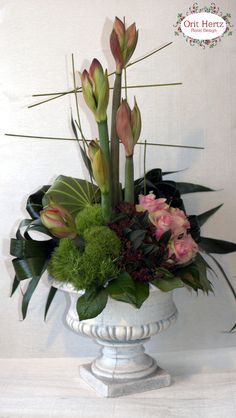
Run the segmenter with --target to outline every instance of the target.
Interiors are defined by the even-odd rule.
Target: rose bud
[[[113,25],[113,29],[111,33],[110,39],[110,43],[111,51],[113,55],[116,62],[116,72],[121,74],[121,71],[129,61],[135,49],[137,43],[138,37],[138,33],[135,23],[131,24],[126,30],[124,23],[120,19],[116,17]]]
[[[61,238],[67,237],[70,238],[75,238],[76,234],[76,230],[74,220],[71,214],[63,207],[53,203],[52,203],[40,212],[40,216],[42,224],[56,237]]]
[[[169,205],[166,203],[166,199],[164,198],[159,198],[157,199],[155,195],[151,192],[147,195],[139,195],[139,203],[136,207],[136,211],[141,212],[148,211],[149,213],[168,209]]]
[[[104,71],[100,63],[97,59],[93,59],[92,63],[89,69],[89,72],[85,69],[82,74],[80,74],[82,86],[82,90],[85,101],[87,105],[93,113],[95,117],[97,122],[101,122],[106,120],[107,116],[106,112],[108,104],[109,98],[109,86],[108,79],[107,70]]]
[[[134,151],[134,147],[138,140],[140,135],[141,129],[141,117],[139,109],[135,99],[135,104],[132,112],[126,100],[122,100],[122,101],[117,111],[116,118],[116,126],[117,134],[120,140],[123,144],[125,148],[126,156],[132,156]]]
[[[93,141],[91,141],[89,145],[88,152],[92,167],[94,178],[96,182],[102,193],[108,193],[109,189],[108,169],[101,149],[97,140]]]

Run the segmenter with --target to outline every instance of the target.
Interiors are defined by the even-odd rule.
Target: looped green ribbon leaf
[[[15,257],[12,261],[15,272],[15,276],[12,287],[11,296],[13,295],[22,280],[31,279],[22,298],[22,315],[24,320],[27,313],[28,305],[33,294],[42,275],[46,269],[52,252],[56,245],[58,240],[42,225],[40,218],[40,212],[43,208],[42,203],[42,199],[49,187],[50,186],[43,186],[39,191],[31,195],[28,199],[26,208],[33,219],[24,219],[19,226],[16,233],[16,238],[11,239],[10,250],[10,254]],[[33,239],[31,236],[31,231],[36,231],[42,233],[50,239],[40,241]],[[45,312],[47,312],[53,298],[49,291],[49,294]]]
[[[28,212],[33,219],[38,219],[40,216],[40,211],[43,210],[42,200],[45,194],[49,188],[51,186],[47,185],[45,185],[41,188],[35,193],[29,196],[29,199],[28,197],[26,208]]]

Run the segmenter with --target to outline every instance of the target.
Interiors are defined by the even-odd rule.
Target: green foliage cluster
[[[94,226],[84,231],[84,239],[85,241],[84,252],[77,248],[73,240],[66,238],[61,239],[59,245],[53,252],[48,268],[50,274],[56,279],[60,281],[67,281],[73,284],[78,289],[82,289],[87,288],[93,284],[97,286],[104,284],[107,280],[117,276],[119,271],[115,260],[119,255],[121,246],[120,241],[115,232],[106,226]]]
[[[101,205],[99,204],[95,204],[87,206],[78,213],[75,219],[76,229],[79,236],[83,235],[86,229],[90,229],[92,227],[99,226],[103,225],[103,221]]]

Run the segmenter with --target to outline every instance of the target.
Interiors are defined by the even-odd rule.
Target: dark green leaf
[[[164,232],[161,236],[159,240],[159,243],[162,244],[166,244],[168,243],[170,239],[172,234],[171,230],[167,230],[169,231]]]
[[[11,292],[10,296],[12,296],[18,287],[20,283],[20,282],[15,275],[14,280],[12,286]]]
[[[58,289],[52,286],[51,286],[48,296],[45,307],[44,318],[44,320],[46,320],[47,314],[53,299],[54,299],[54,297]]]
[[[216,207],[209,210],[197,216],[198,222],[201,227],[214,213],[215,213],[224,205],[222,204],[221,204]]]
[[[91,177],[93,177],[92,166],[91,167],[91,162],[82,146],[81,146],[79,142],[78,142],[81,154],[82,157],[86,167]],[[74,134],[77,140],[79,139],[78,136],[76,127],[71,113],[71,123]]]
[[[111,281],[109,283],[107,287],[107,290],[110,296],[114,299],[128,303],[130,303],[136,305],[136,291],[134,282],[130,275],[125,272],[120,274],[118,278]]]
[[[146,230],[142,230],[139,229],[135,230],[134,230],[128,233],[127,237],[132,243],[132,245],[135,250],[139,248],[143,241],[146,235]]]
[[[145,282],[137,282],[136,280],[135,285],[135,291],[136,301],[135,305],[139,308],[141,307],[144,301],[148,298],[149,294],[149,283]]]
[[[147,255],[152,253],[156,253],[159,249],[159,247],[157,245],[153,244],[142,244],[142,245],[141,249],[144,255]]]
[[[170,278],[156,279],[151,282],[151,283],[164,292],[167,292],[173,290],[173,289],[183,287],[183,283],[181,279],[177,277],[173,276],[175,277]]]
[[[197,268],[199,272],[199,281],[203,291],[207,293],[208,294],[210,290],[211,291],[213,290],[212,287],[211,282],[208,280],[207,273],[208,264],[200,254],[198,253],[194,261],[194,264]]]
[[[24,235],[27,239],[31,239],[30,235],[29,237],[29,232],[34,231],[36,231],[44,234],[50,237],[52,237],[51,233],[49,231],[42,223],[40,217],[39,219],[33,220],[28,226]],[[55,237],[54,238],[55,240]]]
[[[78,298],[77,305],[77,311],[79,318],[80,321],[96,317],[97,316],[102,312],[105,307],[107,303],[108,295],[107,290],[103,288],[98,288],[94,289],[86,289],[85,294]]]
[[[37,276],[41,277],[47,266],[48,260],[45,260],[45,258],[38,258],[34,257],[36,258],[30,258],[22,259],[16,258],[12,260],[13,266],[14,267],[16,276],[18,280],[24,280],[33,277],[37,277]]]
[[[219,269],[223,276],[226,281],[227,284],[233,295],[235,300],[236,300],[236,292],[233,286],[230,281],[230,280],[226,274],[223,268],[216,258],[210,254],[209,255],[210,257],[215,263]]]
[[[182,182],[176,182],[176,186],[180,193],[180,194],[184,194],[200,192],[205,192],[214,191],[213,189],[197,184]]]
[[[234,332],[235,329],[236,331],[236,323],[230,330],[230,332]]]
[[[162,172],[162,176],[164,176],[177,173],[184,171],[185,170],[178,170],[174,171],[170,171]]]
[[[177,270],[176,273],[181,279],[185,284],[191,287],[196,291],[199,289],[202,289],[199,278],[199,273],[196,267],[191,264],[191,265]]]
[[[24,230],[31,224],[32,220],[33,219],[25,219],[21,221],[16,233],[16,238],[19,239],[23,240],[24,238],[24,236],[22,234],[22,230]]]
[[[156,272],[159,278],[171,279],[175,277],[175,276],[171,271],[166,269],[167,268],[160,267],[156,269]]]
[[[49,188],[51,186],[45,185],[39,190],[35,193],[29,196],[29,199],[28,197],[26,208],[28,212],[33,219],[35,219],[39,218],[40,214],[40,212],[43,208],[42,204],[42,200],[46,192]]]
[[[29,303],[32,296],[37,286],[40,279],[40,277],[33,277],[29,283],[27,289],[24,294],[22,300],[22,307],[21,305],[23,319],[25,319],[27,312]]]
[[[89,204],[93,203],[95,194],[98,196],[98,188],[92,184],[85,180],[78,179],[61,175],[55,181],[44,196],[43,203],[44,207],[48,205],[50,201],[53,201],[67,209],[72,215],[75,215],[81,210]]]
[[[199,245],[200,249],[201,249],[207,253],[225,254],[229,253],[234,252],[236,251],[236,243],[234,243],[227,241],[210,238],[201,237],[201,239],[198,245]]]
[[[128,239],[132,241],[139,240],[143,240],[146,234],[146,231],[144,230],[143,230],[138,229],[134,230],[128,233]]]
[[[162,170],[160,168],[156,168],[156,169],[149,170],[146,174],[146,179],[151,182],[155,184],[156,183],[162,181]]]
[[[52,240],[44,241],[23,240],[11,239],[10,254],[18,258],[31,258],[35,257],[44,258],[42,257],[48,258],[55,246],[54,242]]]

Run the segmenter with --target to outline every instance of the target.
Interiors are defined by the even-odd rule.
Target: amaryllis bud
[[[97,59],[93,59],[92,63],[90,67],[89,72],[85,69],[81,75],[80,73],[83,95],[86,103],[92,112],[93,112],[97,122],[101,122],[107,120],[107,114],[106,114],[109,98],[109,87],[107,71],[104,72],[101,64]]]
[[[128,62],[132,55],[135,49],[137,43],[138,37],[138,33],[135,23],[131,24],[126,30],[124,23],[120,19],[116,17],[114,23],[112,32],[110,38],[110,43],[111,51],[113,55],[116,62],[116,70],[119,74],[121,71]]]
[[[96,182],[102,193],[108,193],[109,189],[109,185],[108,170],[102,151],[97,140],[95,141],[91,141],[89,145],[88,152],[92,167],[94,178]]]
[[[139,109],[135,99],[135,105],[132,112],[126,100],[122,100],[122,101],[117,111],[116,118],[116,128],[117,134],[120,140],[123,144],[125,148],[126,156],[133,156],[134,147],[138,140],[140,135],[141,129],[141,117]]]
[[[141,130],[141,116],[140,111],[137,105],[136,99],[134,99],[135,104],[133,109],[131,113],[131,120],[132,130],[134,142],[136,144],[140,136]]]
[[[76,230],[74,220],[70,213],[63,207],[53,203],[51,203],[50,205],[40,212],[40,217],[43,224],[55,237],[62,238],[66,237],[71,238],[75,238],[76,234]]]

